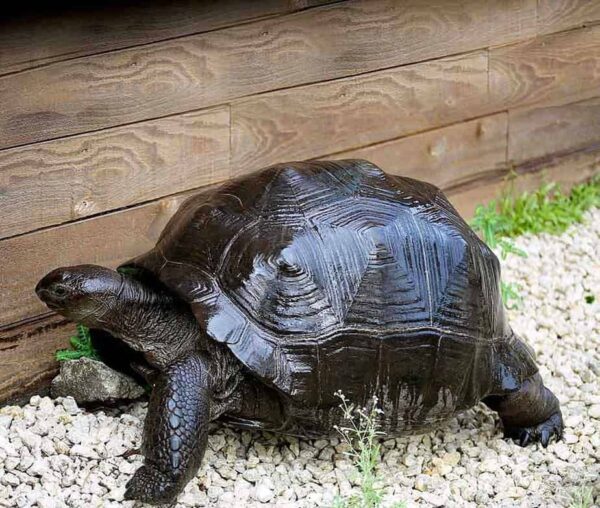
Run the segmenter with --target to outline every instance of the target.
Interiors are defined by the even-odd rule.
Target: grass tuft
[[[345,499],[338,496],[334,503],[334,508],[377,508],[381,506],[383,496],[383,492],[378,486],[380,479],[377,473],[376,469],[380,459],[380,447],[379,440],[386,434],[378,430],[380,417],[383,412],[378,406],[378,398],[374,396],[369,407],[362,408],[350,403],[341,391],[334,393],[341,401],[339,406],[343,413],[347,426],[335,426],[343,441],[349,445],[350,451],[345,453],[349,456],[358,474],[360,487],[360,493]],[[401,502],[393,504],[392,508],[405,508],[405,504]]]
[[[557,235],[562,233],[572,224],[582,222],[584,212],[591,208],[600,206],[600,174],[590,181],[573,187],[569,194],[564,194],[556,183],[547,183],[534,192],[526,192],[516,197],[510,191],[499,198],[491,201],[486,205],[478,205],[470,225],[482,238],[490,248],[499,250],[502,260],[510,254],[526,257],[526,253],[515,246],[511,239],[526,233],[538,234],[543,232]],[[502,283],[502,300],[508,309],[518,308],[522,301],[518,291],[518,285],[513,283]]]
[[[588,486],[581,486],[571,493],[571,500],[568,508],[591,508],[594,504],[594,498],[593,491],[592,487]]]
[[[501,280],[501,294],[502,300],[504,305],[507,309],[512,310],[520,308],[523,302],[523,299],[520,293],[522,289],[521,285],[517,283],[507,283]]]
[[[573,187],[569,194],[564,194],[556,183],[547,183],[534,192],[526,192],[516,197],[510,192],[486,205],[480,205],[476,208],[474,217],[471,224],[474,230],[481,233],[485,242],[492,248],[499,247],[502,252],[513,253],[511,243],[503,244],[502,239],[513,238],[526,233],[538,234],[545,232],[556,235],[561,234],[572,224],[582,222],[584,212],[591,208],[600,206],[600,175],[587,182]]]
[[[97,360],[100,359],[98,354],[94,348],[92,342],[89,328],[83,325],[79,324],[77,326],[77,334],[69,339],[72,349],[64,349],[56,351],[56,359],[59,361],[73,360],[85,357]]]

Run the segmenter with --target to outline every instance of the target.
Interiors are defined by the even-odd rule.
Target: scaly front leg
[[[142,448],[145,456],[145,462],[137,471],[127,485],[125,499],[134,499],[153,504],[172,503],[188,482],[198,471],[206,448],[210,415],[210,404],[211,396],[209,382],[208,361],[198,356],[193,355],[172,364],[158,375],[150,399],[147,416],[145,422]]]

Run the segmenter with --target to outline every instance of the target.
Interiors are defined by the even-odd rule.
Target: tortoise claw
[[[548,446],[550,439],[552,435],[552,431],[550,429],[545,428],[543,428],[540,434],[540,441],[543,447],[545,448]]]
[[[136,455],[141,453],[140,449],[138,448],[130,448],[121,454],[120,457],[125,458],[132,457],[130,456]]]
[[[531,434],[529,430],[525,430],[521,432],[519,443],[520,447],[525,447],[529,443],[531,438]]]
[[[558,412],[552,415],[545,421],[537,425],[528,427],[506,427],[504,433],[505,437],[515,440],[520,446],[524,447],[533,442],[540,442],[545,449],[554,435],[558,441],[562,438],[563,426],[562,415]]]

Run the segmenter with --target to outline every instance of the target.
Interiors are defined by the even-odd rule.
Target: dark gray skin
[[[234,424],[254,420],[270,421],[271,429],[283,428],[289,423],[284,402],[271,390],[244,373],[240,363],[225,346],[205,339],[196,319],[186,306],[168,294],[118,272],[94,265],[82,265],[54,270],[41,280],[35,291],[48,307],[70,319],[92,328],[102,329],[121,339],[132,348],[143,353],[152,371],[149,379],[153,387],[144,428],[143,450],[145,462],[128,483],[125,498],[157,504],[172,502],[199,469],[206,446],[209,422],[226,414]],[[506,437],[514,438],[522,447],[533,441],[540,441],[545,447],[553,435],[561,437],[562,423],[557,399],[543,384],[537,373],[518,390],[505,395],[490,396],[483,401],[502,416]]]
[[[90,327],[104,330],[122,340],[133,349],[142,352],[151,368],[149,380],[152,385],[148,414],[145,422],[142,449],[145,456],[145,463],[128,483],[125,498],[139,500],[156,504],[171,502],[199,469],[206,446],[208,423],[226,413],[243,417],[244,412],[255,411],[261,404],[255,404],[260,387],[246,383],[248,393],[240,386],[244,378],[240,365],[226,347],[209,340],[204,340],[198,323],[185,305],[168,295],[127,276],[106,268],[89,264],[53,270],[38,283],[36,292],[49,308],[74,321]],[[271,402],[269,409],[273,411],[274,407]],[[267,398],[266,387],[263,395]]]

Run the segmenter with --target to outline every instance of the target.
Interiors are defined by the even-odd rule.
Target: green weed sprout
[[[479,234],[490,248],[499,250],[502,260],[510,254],[526,257],[526,253],[515,246],[511,239],[526,233],[538,234],[544,232],[556,235],[561,234],[572,224],[582,222],[584,212],[590,208],[600,206],[600,174],[590,181],[573,187],[569,194],[564,194],[556,183],[549,183],[530,193],[526,192],[516,197],[510,191],[497,199],[491,201],[486,205],[478,205],[470,225]],[[518,292],[518,284],[503,282],[501,286],[503,303],[510,309],[519,307],[522,300]]]
[[[521,284],[513,283],[507,283],[501,280],[501,295],[504,306],[508,309],[511,310],[520,308],[523,302],[523,299],[519,292],[522,288]]]
[[[383,493],[376,485],[380,479],[377,474],[376,468],[380,458],[380,446],[379,441],[385,434],[378,430],[380,415],[384,413],[378,406],[378,398],[374,395],[369,408],[362,408],[350,403],[339,389],[335,394],[341,401],[339,406],[343,413],[347,426],[335,426],[343,441],[349,445],[351,451],[345,453],[351,460],[358,473],[360,485],[360,493],[345,499],[337,496],[334,503],[334,508],[377,508],[381,506]],[[404,503],[395,503],[392,508],[404,508]]]
[[[527,233],[537,234],[545,232],[556,235],[561,234],[572,224],[582,222],[584,212],[591,208],[600,206],[600,174],[590,181],[573,187],[569,194],[564,194],[556,183],[549,183],[530,193],[526,192],[516,197],[510,192],[496,200],[492,200],[488,205],[479,205],[476,209],[471,225],[476,232],[481,232],[484,240],[491,248],[500,247],[501,251],[505,250],[510,253],[510,242],[503,245],[502,239],[512,238]]]
[[[513,242],[503,237],[508,228],[507,222],[507,218],[501,214],[497,200],[492,200],[486,205],[478,205],[475,211],[475,215],[470,224],[474,231],[481,233],[483,239],[488,246],[493,249],[499,248],[502,259],[506,258],[508,254],[515,254],[526,258],[526,253],[515,246]]]
[[[594,505],[594,497],[593,488],[589,486],[581,486],[572,492],[570,501],[569,508],[592,508]]]
[[[85,357],[97,360],[100,359],[98,354],[94,348],[92,342],[89,328],[83,325],[79,324],[77,326],[77,334],[69,339],[72,349],[64,349],[56,351],[56,359],[59,361],[73,360]]]

